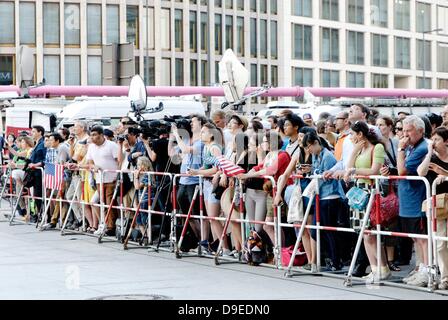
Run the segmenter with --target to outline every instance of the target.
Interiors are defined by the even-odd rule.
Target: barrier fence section
[[[192,177],[192,175],[149,172],[143,172],[148,178],[148,209],[140,209],[145,189],[136,208],[123,206],[123,174],[131,174],[135,171],[125,170],[103,170],[95,171],[84,169],[75,169],[79,172],[99,173],[100,177],[99,186],[99,204],[85,201],[83,181],[78,181],[75,189],[82,188],[81,195],[77,197],[77,191],[71,199],[64,199],[61,192],[58,199],[53,199],[52,194],[47,200],[45,185],[42,180],[42,197],[37,197],[30,195],[23,195],[23,185],[18,194],[14,194],[11,170],[6,166],[2,166],[2,177],[1,198],[9,196],[12,210],[10,220],[12,226],[20,198],[42,200],[44,210],[41,225],[45,222],[45,215],[52,201],[59,201],[61,211],[62,203],[69,203],[69,208],[63,222],[60,214],[61,234],[64,234],[66,223],[74,204],[82,205],[82,233],[91,235],[85,232],[85,205],[100,207],[99,231],[97,234],[99,243],[105,234],[105,226],[114,209],[120,210],[120,216],[121,230],[124,230],[124,211],[135,212],[128,235],[126,235],[124,249],[127,249],[127,241],[138,214],[142,212],[148,213],[148,222],[146,226],[150,242],[152,238],[152,214],[162,215],[163,220],[167,215],[171,218],[170,242],[177,258],[181,258],[180,249],[190,219],[199,219],[201,238],[205,237],[204,220],[210,221],[214,220],[224,222],[224,228],[220,238],[218,249],[214,257],[215,265],[219,265],[219,260],[225,258],[219,256],[228,227],[231,222],[241,224],[241,235],[244,245],[246,232],[245,224],[260,224],[274,226],[274,268],[285,269],[281,264],[281,236],[283,227],[289,227],[300,228],[291,258],[285,272],[285,276],[292,276],[294,272],[305,271],[293,268],[293,261],[296,254],[305,229],[316,229],[316,263],[319,271],[321,267],[321,230],[339,232],[359,233],[353,228],[348,228],[325,226],[321,226],[319,185],[318,181],[324,178],[320,175],[314,175],[306,178],[316,180],[314,195],[310,200],[306,208],[302,223],[282,223],[280,215],[281,206],[274,206],[273,222],[259,221],[254,221],[244,218],[244,195],[241,181],[236,178],[239,191],[234,193],[230,213],[225,217],[212,217],[204,215],[203,176],[198,175],[199,183],[196,187],[189,211],[181,214],[178,209],[177,197],[178,189],[177,180],[181,177]],[[435,287],[438,262],[436,249],[438,241],[448,241],[448,236],[437,236],[437,223],[435,211],[436,203],[436,185],[442,181],[448,181],[448,178],[438,178],[431,187],[427,179],[423,177],[413,176],[359,176],[352,176],[352,179],[369,179],[375,181],[375,187],[371,191],[366,211],[362,222],[348,274],[345,278],[344,285],[352,286],[352,275],[354,267],[364,235],[376,235],[377,251],[377,265],[381,267],[381,236],[388,236],[426,239],[428,243],[428,288],[432,291]],[[427,201],[426,217],[429,225],[427,235],[386,231],[381,229],[380,200],[379,184],[380,180],[398,180],[421,181],[425,184]],[[151,176],[161,176],[163,180],[168,177],[170,181],[170,190],[167,195],[166,204],[171,200],[172,206],[172,211],[168,213],[166,205],[163,212],[154,210],[151,195]],[[105,203],[105,190],[104,176],[107,172],[117,174],[113,194],[110,203]],[[370,214],[375,200],[376,220],[379,221],[375,229],[367,229]],[[187,218],[178,242],[176,235],[176,226],[178,218]],[[313,201],[315,205],[316,217],[316,226],[307,224]],[[274,200],[277,191],[276,182],[272,176],[264,176],[258,178],[270,180],[273,186],[272,195]],[[235,219],[233,213],[238,196],[239,200],[240,217]],[[199,215],[193,215],[194,204],[199,194]],[[374,283],[388,283],[381,280],[381,271],[375,275]],[[158,188],[154,200],[158,199],[162,189]],[[37,168],[41,173],[44,180],[44,168]],[[6,193],[7,181],[9,179],[9,193]],[[305,178],[302,176],[291,176],[295,179]],[[200,245],[197,254],[201,255]],[[17,198],[15,205],[13,198]],[[117,198],[119,193],[119,202]]]
[[[436,192],[434,188],[432,194],[428,180],[424,177],[412,176],[382,176],[376,175],[368,176],[354,175],[351,179],[370,179],[375,181],[375,187],[371,191],[368,204],[364,216],[349,270],[348,274],[345,278],[344,285],[348,286],[352,286],[352,274],[361,245],[364,234],[376,235],[377,257],[377,265],[381,266],[381,236],[407,237],[415,239],[418,238],[428,240],[428,288],[434,291],[436,268],[436,262],[433,245],[435,228],[433,209],[435,202],[435,196],[430,196]],[[433,230],[429,227],[426,235],[386,231],[381,230],[380,201],[379,180],[400,180],[421,181],[425,184],[426,192],[426,198],[429,204],[426,211],[426,216],[428,223],[432,222]],[[300,228],[290,262],[286,269],[285,276],[289,277],[293,275],[292,269],[293,265],[293,259],[296,255],[305,229],[316,229],[317,233],[317,270],[320,270],[320,237],[319,230],[324,230],[328,231],[358,233],[354,228],[347,228],[324,226],[320,225],[319,191],[317,186],[314,197],[316,205],[316,226],[307,225],[307,220],[311,206],[311,198],[306,209],[302,224],[288,224],[280,223],[279,229],[283,227],[296,227]],[[367,227],[374,200],[376,203],[376,219],[378,223],[375,229],[368,230]],[[323,175],[314,175],[306,178],[316,180],[316,186],[319,185],[318,181],[323,179]],[[374,283],[386,283],[386,281],[380,281],[381,273],[381,267],[375,277]],[[291,176],[296,179],[304,178],[304,176]],[[299,269],[294,271],[305,272]],[[448,241],[448,237],[443,239]]]

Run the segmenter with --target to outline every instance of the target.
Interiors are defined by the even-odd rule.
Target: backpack
[[[244,251],[244,256],[249,265],[256,266],[267,261],[267,253],[266,246],[259,234],[255,230],[251,230],[248,238],[245,244]]]

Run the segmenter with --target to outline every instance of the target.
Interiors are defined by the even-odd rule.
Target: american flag
[[[245,173],[245,170],[228,159],[223,156],[217,157],[209,156],[211,157],[206,157],[205,162],[207,164],[215,166],[222,170],[225,175],[229,177],[232,177],[241,174]]]
[[[59,164],[55,164],[47,162],[45,162],[44,179],[45,188],[60,190],[63,182],[64,170],[64,166]]]

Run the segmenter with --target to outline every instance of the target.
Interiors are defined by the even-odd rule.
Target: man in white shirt
[[[108,140],[104,136],[104,132],[102,126],[96,126],[91,129],[90,136],[92,142],[89,146],[86,156],[87,163],[89,169],[100,170],[119,170],[119,148],[117,144]],[[105,197],[104,202],[107,206],[111,204],[114,191],[117,174],[116,172],[105,172],[102,177],[103,179],[103,196]],[[112,209],[108,220],[106,221],[107,225],[106,235],[113,236],[115,232],[115,222],[117,218],[117,213],[115,209]],[[97,189],[100,190],[101,186],[101,174],[96,172],[96,177]],[[98,218],[100,215],[98,207],[92,207]]]

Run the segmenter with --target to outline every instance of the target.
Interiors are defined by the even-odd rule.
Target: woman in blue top
[[[341,183],[337,180],[319,180],[320,210],[321,225],[336,227],[338,222],[339,211],[343,209],[343,201],[344,195]],[[303,146],[312,156],[312,163],[311,174],[319,175],[333,167],[337,161],[333,154],[326,148],[323,147],[321,140],[316,133],[307,133],[303,139]],[[327,246],[327,251],[329,254],[329,260],[327,260],[327,266],[330,271],[336,271],[342,268],[341,260],[339,253],[341,244],[336,237],[335,233],[330,231],[321,231],[324,242]],[[311,230],[311,237],[316,241],[316,229]],[[313,224],[316,224],[316,215],[314,215]],[[311,265],[315,264],[314,260]]]
[[[143,210],[148,210],[148,193],[149,181],[147,172],[154,171],[150,160],[146,157],[138,157],[137,164],[137,170],[134,171],[134,186],[136,190],[139,190],[138,195],[138,202],[142,198],[140,209]],[[136,219],[136,223],[143,236],[145,233],[145,227],[148,222],[148,212],[140,211]],[[151,179],[151,185],[155,185],[154,175]],[[142,195],[144,188],[146,188],[145,194]]]

